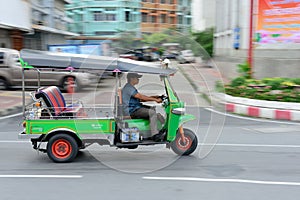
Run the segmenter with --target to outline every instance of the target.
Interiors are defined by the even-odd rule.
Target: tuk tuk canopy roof
[[[74,54],[63,53],[33,50],[24,49],[20,51],[20,56],[23,61],[28,65],[37,68],[45,68],[66,69],[71,68],[83,70],[101,70],[113,72],[113,71],[120,72],[128,72],[147,73],[151,74],[168,75],[173,74],[177,71],[174,69],[162,69],[161,64],[157,63],[150,62],[136,61],[128,59],[111,57],[90,55]]]

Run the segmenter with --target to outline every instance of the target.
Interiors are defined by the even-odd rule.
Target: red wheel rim
[[[186,137],[185,135],[184,139],[185,137],[185,141],[182,140],[182,137],[178,137],[176,141],[176,145],[178,148],[179,149],[182,151],[186,151],[187,150],[191,147],[192,143],[192,139],[190,137]]]
[[[52,146],[52,151],[55,157],[62,159],[66,158],[70,155],[72,151],[72,147],[69,141],[68,141],[64,139],[60,139],[56,141],[55,141],[53,145]]]

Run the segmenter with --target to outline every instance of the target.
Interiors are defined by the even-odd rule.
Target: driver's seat
[[[124,115],[125,113],[125,109],[123,104],[122,95],[122,90],[120,89],[118,89],[117,96],[117,101],[116,99],[117,103],[116,104],[117,108],[117,112],[116,114],[118,118],[127,119],[131,119],[131,116],[129,115]]]

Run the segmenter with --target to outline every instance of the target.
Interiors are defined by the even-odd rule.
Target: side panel
[[[70,130],[74,132],[80,137],[81,134],[110,134],[114,133],[115,129],[115,123],[113,119],[62,119],[58,120],[52,119],[50,120],[47,119],[43,120],[26,120],[26,134],[47,134],[55,130],[59,129],[63,129]]]

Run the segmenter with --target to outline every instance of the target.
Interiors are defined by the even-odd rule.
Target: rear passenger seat
[[[38,90],[38,91],[35,95],[36,98],[39,99],[41,98],[47,106],[52,116],[52,117],[57,118],[64,117],[68,118],[81,117],[85,116],[83,107],[82,103],[78,103],[72,104],[67,106],[64,97],[59,89],[55,86],[51,86],[43,88],[42,88]]]

